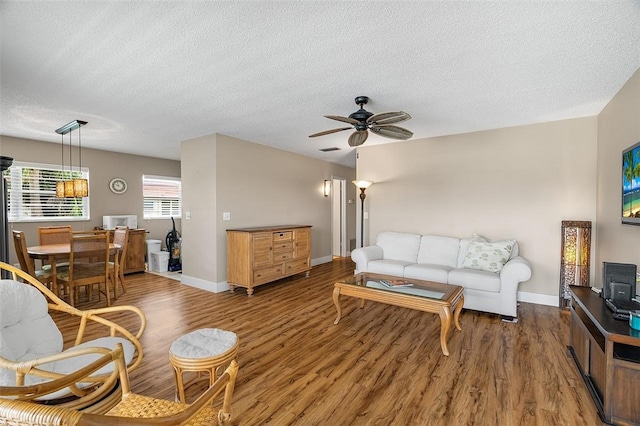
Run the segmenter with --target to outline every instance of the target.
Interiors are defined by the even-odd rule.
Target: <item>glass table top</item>
[[[384,275],[368,273],[363,273],[353,276],[349,276],[337,282],[340,284],[364,287],[390,292],[437,300],[446,300],[460,287],[452,285],[421,280],[395,277]]]

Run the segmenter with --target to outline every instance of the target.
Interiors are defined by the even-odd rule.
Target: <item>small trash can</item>
[[[153,252],[152,251],[151,256],[150,267],[151,271],[158,272],[168,272],[169,252],[163,251]]]
[[[151,253],[160,252],[161,250],[161,240],[151,239],[147,239],[146,242],[147,251],[146,256],[148,262],[150,263],[151,261]]]

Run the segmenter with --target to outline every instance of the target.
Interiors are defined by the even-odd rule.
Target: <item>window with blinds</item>
[[[8,199],[8,222],[50,221],[61,220],[69,221],[89,219],[89,197],[61,198],[56,198],[56,181],[82,177],[89,180],[89,172],[87,168],[72,171],[62,170],[60,166],[41,164],[15,162],[4,174],[7,181]]]
[[[181,185],[181,178],[143,175],[143,215],[144,219],[157,219],[180,218],[182,214]]]

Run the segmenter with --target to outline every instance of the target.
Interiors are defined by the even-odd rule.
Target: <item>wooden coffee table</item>
[[[368,300],[427,312],[439,314],[441,323],[440,342],[443,354],[448,356],[447,337],[453,320],[456,329],[461,330],[459,318],[464,303],[463,288],[459,286],[420,280],[408,279],[414,286],[409,287],[389,288],[381,283],[380,279],[397,280],[401,278],[384,275],[367,273],[363,273],[347,277],[334,284],[333,300],[337,310],[337,317],[333,324],[338,324],[341,318],[342,312],[340,304],[340,295],[355,297],[361,299],[360,307],[364,309],[364,301]]]

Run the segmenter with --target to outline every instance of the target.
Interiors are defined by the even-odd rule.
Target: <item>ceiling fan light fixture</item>
[[[350,124],[354,127],[346,127],[328,130],[310,135],[308,137],[316,137],[351,129],[357,130],[349,136],[348,141],[349,146],[356,147],[361,145],[368,139],[368,129],[381,136],[394,139],[403,140],[409,139],[413,136],[413,132],[391,124],[406,121],[412,117],[404,111],[386,112],[375,114],[365,110],[364,107],[370,99],[366,96],[359,96],[355,98],[356,104],[360,106],[359,110],[351,114],[347,117],[331,115],[325,115],[325,117],[334,120]]]

